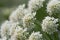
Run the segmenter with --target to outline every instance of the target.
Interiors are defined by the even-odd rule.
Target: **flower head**
[[[21,23],[22,21],[22,17],[26,14],[24,13],[25,7],[24,3],[23,5],[21,5],[14,11],[12,13],[9,18],[9,20],[13,22],[17,22]]]
[[[33,27],[34,24],[33,21],[35,18],[34,18],[36,14],[36,11],[35,13],[31,13],[27,14],[23,17],[23,26],[26,27]]]
[[[42,23],[41,26],[42,24],[42,29],[43,31],[49,33],[47,34],[52,34],[53,32],[57,31],[58,23],[57,25],[58,19],[56,19],[53,17],[51,17],[47,16],[47,18],[46,16]]]
[[[28,4],[28,9],[32,11],[35,11],[42,7],[43,7],[43,2],[46,0],[30,0]]]
[[[18,26],[18,28],[17,26],[13,35],[12,35],[10,40],[25,40],[26,37],[25,34],[27,30],[28,29],[24,29]]]
[[[34,32],[30,35],[29,40],[44,40],[42,38],[42,34],[39,33],[41,32]]]
[[[9,21],[5,21],[1,26],[1,37],[5,37],[9,34],[10,22]]]
[[[7,37],[13,35],[14,32],[16,27],[18,26],[18,23],[13,23],[10,21],[5,21],[1,26],[1,37]]]
[[[49,1],[49,3],[47,5],[47,12],[50,14],[48,15],[52,15],[54,13],[60,13],[60,1],[58,0],[53,0]]]
[[[16,26],[17,28],[19,23],[11,23],[10,25],[9,34],[10,36],[14,34],[16,28]]]

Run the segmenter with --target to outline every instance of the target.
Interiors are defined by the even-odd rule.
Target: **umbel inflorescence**
[[[48,40],[48,39],[46,39],[44,33],[46,33],[50,35],[53,34],[54,32],[57,32],[58,30],[57,28],[58,28],[59,25],[58,23],[59,21],[58,20],[59,20],[59,18],[55,18],[52,16],[51,15],[53,15],[53,13],[59,13],[60,11],[59,9],[60,9],[60,0],[49,0],[49,2],[47,3],[47,7],[46,7],[47,12],[50,16],[45,17],[45,19],[42,20],[42,22],[39,25],[41,25],[41,29],[40,26],[39,27],[41,30],[39,30],[37,31],[38,28],[37,28],[36,20],[37,20],[36,14],[37,14],[37,9],[38,11],[41,11],[38,9],[43,8],[45,6],[43,5],[46,0],[29,0],[28,4],[27,4],[27,8],[25,4],[19,5],[16,10],[13,11],[9,17],[9,20],[7,20],[1,25],[0,34],[1,37],[0,37],[0,40]],[[35,29],[36,27],[37,29]],[[54,2],[56,2],[54,3]],[[44,15],[44,14],[43,14]],[[49,40],[50,40],[50,39]]]
[[[60,13],[60,0],[52,0],[48,2],[47,7],[47,12],[50,14],[48,15],[52,15],[54,13]]]

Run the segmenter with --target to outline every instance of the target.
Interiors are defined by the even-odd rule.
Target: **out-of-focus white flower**
[[[9,34],[10,22],[9,21],[5,21],[1,26],[1,37],[7,36]]]
[[[26,27],[33,27],[34,24],[33,21],[35,18],[34,18],[36,14],[36,11],[35,13],[31,13],[27,14],[23,17],[23,26]]]
[[[47,12],[50,14],[48,15],[52,15],[54,13],[60,13],[60,0],[53,0],[49,1],[49,3],[47,5]]]
[[[7,36],[5,37],[13,35],[14,32],[16,27],[18,26],[18,23],[14,23],[10,21],[6,21],[2,24],[1,29],[1,35],[2,37]]]
[[[25,5],[23,5],[25,4],[21,5],[14,11],[12,13],[9,18],[10,20],[10,21],[14,22],[18,22],[21,23],[23,21],[21,20],[24,15],[25,15],[24,10],[25,12]]]
[[[14,34],[12,35],[10,40],[25,40],[26,35],[25,37],[24,33],[28,30],[26,29],[24,29],[20,27],[16,27]]]
[[[43,2],[46,0],[30,0],[28,4],[28,9],[32,11],[35,11],[42,7],[43,7]]]
[[[18,24],[20,23],[11,23],[11,25],[9,31],[9,35],[13,35],[15,31],[16,27],[18,27]]]
[[[42,29],[43,31],[49,33],[47,34],[52,34],[53,32],[57,31],[58,23],[57,25],[58,19],[56,19],[53,17],[51,17],[47,16],[47,18],[46,16],[42,23],[41,26],[42,24]]]
[[[43,35],[39,33],[41,32],[34,32],[30,35],[29,40],[43,40],[42,36]]]

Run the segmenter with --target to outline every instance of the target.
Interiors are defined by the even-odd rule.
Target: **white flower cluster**
[[[58,19],[56,19],[53,17],[51,17],[47,16],[47,18],[46,16],[42,23],[41,26],[42,24],[42,29],[43,31],[49,33],[47,34],[52,34],[53,32],[57,31],[58,23],[57,25]]]
[[[6,21],[2,24],[1,29],[1,35],[2,37],[6,37],[9,33],[10,23],[9,21]]]
[[[13,23],[10,21],[6,21],[2,24],[1,29],[1,38],[2,36],[1,40],[7,40],[9,38],[9,40],[18,40],[18,38],[21,40],[24,38],[26,38],[25,35],[27,35],[28,31],[27,33],[27,28],[24,29],[19,26],[18,23]],[[8,37],[10,36],[10,38]]]
[[[1,29],[1,36],[4,37],[8,36],[9,35],[13,35],[14,32],[16,27],[18,26],[18,23],[13,23],[9,21],[6,21],[2,24]]]
[[[32,14],[30,13],[30,14],[27,14],[23,17],[23,25],[24,27],[29,27],[30,26],[30,27],[33,27],[34,26],[34,22],[33,21],[36,19],[33,19],[36,14],[36,12],[35,13],[32,13]],[[33,20],[32,20],[33,19]]]
[[[30,9],[26,8],[25,9],[25,4],[22,4],[24,5],[20,5],[15,11],[13,11],[9,18],[9,22],[8,20],[3,23],[1,27],[1,35],[2,39],[1,40],[5,39],[4,36],[5,38],[6,36],[6,40],[25,40],[26,38],[25,34],[26,36],[28,34],[27,29],[33,28],[35,25],[33,21],[36,19],[34,18],[36,14],[36,12],[32,12],[28,10]]]
[[[28,34],[27,33],[26,31],[28,30],[26,29],[24,29],[18,26],[18,28],[17,26],[13,35],[11,35],[11,39],[9,40],[25,40],[26,38],[26,36],[24,35]],[[23,34],[25,33],[26,33],[26,34]]]
[[[54,13],[60,13],[60,0],[52,0],[48,2],[47,7],[47,12],[50,14],[48,15],[52,15]]]
[[[34,18],[34,17],[36,14],[36,12],[33,13],[26,8],[25,9],[25,5],[21,5],[16,9],[18,10],[13,11],[9,18],[11,22],[15,22],[18,23],[24,27],[27,27],[33,24],[35,24],[30,21]],[[30,25],[30,23],[31,23],[31,24]]]
[[[30,35],[29,40],[43,40],[42,36],[43,35],[39,33],[41,32],[34,32]]]
[[[30,0],[28,4],[28,9],[32,11],[35,11],[42,7],[43,7],[43,2],[46,0]]]
[[[24,12],[25,8],[25,4],[22,4],[24,5],[20,5],[15,11],[13,11],[9,18],[10,21],[15,22],[20,22],[21,24],[22,18],[25,14]]]

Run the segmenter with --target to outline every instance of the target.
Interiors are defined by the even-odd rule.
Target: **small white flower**
[[[30,35],[29,40],[44,40],[42,38],[42,34],[39,33],[41,32],[34,32]]]
[[[42,24],[42,29],[43,31],[49,33],[47,34],[52,34],[53,32],[57,31],[58,23],[57,25],[58,19],[56,19],[53,17],[51,17],[47,16],[47,18],[46,16],[42,23],[41,26]]]
[[[46,0],[30,0],[28,4],[28,9],[32,11],[35,11],[42,7],[43,7],[43,2]]]
[[[22,23],[22,20],[21,20],[24,15],[25,15],[24,10],[25,12],[25,5],[23,5],[25,4],[21,5],[14,11],[12,13],[9,18],[9,20],[13,22],[17,22]]]
[[[49,1],[49,3],[47,5],[47,12],[50,14],[48,15],[52,15],[54,13],[60,13],[60,1],[58,0],[53,0]]]
[[[14,23],[10,21],[6,21],[2,24],[1,29],[1,37],[4,37],[5,35],[5,37],[13,35],[14,32],[16,27],[18,26],[18,23]]]
[[[7,36],[9,34],[10,22],[9,21],[5,21],[1,26],[1,37]]]
[[[16,27],[18,27],[18,23],[11,23],[9,31],[9,35],[13,35],[15,31]]]
[[[26,37],[24,34],[27,30],[28,29],[24,29],[18,26],[18,28],[17,26],[13,35],[12,35],[10,40],[25,40],[25,36]]]
[[[36,14],[36,11],[35,13],[31,13],[27,14],[23,17],[23,27],[33,27],[34,24],[33,21],[35,18],[34,18]]]

